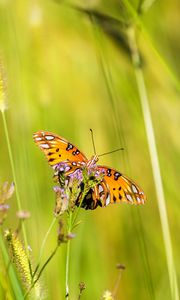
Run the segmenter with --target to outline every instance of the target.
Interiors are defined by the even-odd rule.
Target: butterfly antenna
[[[118,148],[118,149],[108,152],[106,152],[102,154],[98,155],[98,157],[102,156],[116,152],[122,150],[124,150],[124,148]]]
[[[95,146],[94,137],[93,131],[94,130],[90,129],[92,141],[94,153],[96,156],[96,150]]]

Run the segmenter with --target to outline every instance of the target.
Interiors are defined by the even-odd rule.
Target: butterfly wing
[[[100,171],[104,172],[104,176],[103,181],[99,189],[100,193],[105,196],[103,200],[104,201],[103,206],[106,206],[111,203],[120,203],[122,202],[132,204],[144,204],[146,200],[146,197],[144,193],[137,184],[130,179],[126,176],[115,170],[104,166],[97,166],[99,171]]]
[[[87,161],[87,159],[83,153],[78,150],[75,146],[63,138],[53,133],[46,131],[39,131],[35,133],[34,132],[33,137],[35,142],[43,152],[45,155],[47,159],[49,164],[55,169],[57,165],[62,162],[70,162],[70,161],[75,163],[78,162],[82,162],[82,163]]]

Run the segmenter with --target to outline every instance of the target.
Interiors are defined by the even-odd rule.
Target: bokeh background
[[[81,210],[80,218],[82,222],[76,231],[76,237],[72,242],[70,264],[70,299],[78,299],[78,283],[84,280],[86,287],[82,299],[99,299],[105,290],[113,290],[118,274],[115,264],[120,263],[127,267],[122,274],[116,299],[141,300],[160,299],[171,300],[170,286],[161,226],[143,117],[142,110],[125,32],[135,22],[133,12],[137,12],[138,7],[142,6],[137,19],[141,22],[136,27],[137,38],[141,55],[142,65],[154,127],[166,200],[175,263],[178,281],[180,277],[179,245],[180,241],[180,228],[179,215],[180,211],[179,194],[180,140],[179,136],[180,120],[180,86],[179,82],[180,66],[180,33],[179,29],[180,9],[180,1],[123,1],[53,1],[49,0],[37,1],[19,1],[0,0],[0,47],[7,80],[7,108],[6,115],[20,196],[23,208],[31,212],[31,218],[26,221],[26,228],[34,262],[36,262],[43,239],[53,218],[54,198],[52,177],[53,173],[42,154],[33,142],[32,133],[38,130],[48,130],[63,136],[74,144],[89,157],[94,153],[89,128],[94,130],[96,150],[100,154],[123,146],[125,150],[101,157],[100,164],[111,166],[132,178],[144,189],[148,200],[145,206],[139,207],[124,205],[115,205],[90,211]],[[63,245],[45,270],[41,283],[47,299],[64,299],[65,291],[65,265],[66,245]],[[13,181],[2,119],[0,117],[0,182]],[[5,227],[16,228],[18,221],[15,215],[17,209],[16,198],[14,194]],[[56,245],[57,235],[56,225],[48,239],[43,258],[47,258]],[[131,3],[132,12],[126,4]]]

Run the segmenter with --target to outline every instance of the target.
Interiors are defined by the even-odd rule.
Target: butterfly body
[[[116,170],[105,166],[97,165],[98,157],[97,155],[92,156],[92,158],[88,160],[85,155],[72,144],[65,139],[53,133],[45,131],[39,131],[33,134],[35,143],[37,144],[44,153],[51,167],[56,171],[55,175],[59,176],[59,172],[64,172],[66,177],[79,173],[80,175],[85,170],[91,180],[96,180],[98,177],[97,183],[94,187],[89,189],[81,204],[85,209],[94,209],[98,206],[106,206],[112,203],[123,203],[121,202],[132,204],[144,204],[146,198],[144,193],[137,184],[127,177]],[[77,199],[77,206],[79,203],[79,199]],[[83,183],[82,185],[82,193],[83,191]]]

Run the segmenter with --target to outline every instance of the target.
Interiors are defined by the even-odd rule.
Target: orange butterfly
[[[95,173],[102,175],[102,179],[100,183],[97,183],[94,188],[91,188],[86,195],[81,206],[87,209],[94,209],[98,206],[106,206],[111,203],[119,203],[123,202],[131,204],[144,204],[146,200],[146,197],[143,191],[139,188],[137,184],[127,177],[119,172],[113,169],[109,168],[105,166],[95,165],[98,160],[98,156],[94,155],[89,161],[84,154],[80,151],[72,144],[63,138],[57,135],[50,132],[44,131],[39,131],[35,133],[34,132],[33,137],[35,142],[40,148],[44,153],[51,167],[56,170],[60,170],[62,165],[66,166],[65,167],[65,176],[71,176],[76,173],[80,170],[81,172],[85,167],[91,175],[91,170],[95,171]]]

